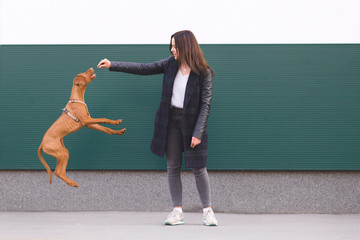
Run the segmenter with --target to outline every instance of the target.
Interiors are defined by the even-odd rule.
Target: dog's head
[[[96,74],[94,74],[94,70],[95,69],[91,68],[86,71],[86,72],[78,74],[73,81],[74,86],[75,85],[82,86],[87,86],[90,82],[96,78]]]

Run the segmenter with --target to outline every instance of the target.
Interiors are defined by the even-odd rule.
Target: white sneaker
[[[210,209],[203,214],[203,224],[207,226],[217,226],[218,224],[217,219],[216,221],[215,215],[211,207]]]
[[[179,225],[184,224],[184,217],[183,213],[179,210],[175,208],[174,209],[167,217],[164,224],[167,225]]]

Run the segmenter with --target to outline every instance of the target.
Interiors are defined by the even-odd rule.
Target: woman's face
[[[176,60],[178,59],[178,53],[176,47],[174,38],[172,38],[172,45],[171,52]]]

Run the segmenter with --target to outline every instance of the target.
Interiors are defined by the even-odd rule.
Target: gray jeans
[[[181,124],[182,114],[181,110],[177,109],[171,109],[170,112],[168,129],[166,147],[167,170],[168,176],[168,181],[172,202],[173,207],[182,206],[182,185],[180,171],[181,173],[182,159],[183,143],[182,139]],[[208,174],[206,168],[192,168],[192,171],[194,174],[197,188],[203,208],[211,206],[210,183]]]

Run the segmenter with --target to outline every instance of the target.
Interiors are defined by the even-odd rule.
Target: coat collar
[[[200,76],[194,72],[192,71],[190,71],[190,72],[185,92],[184,105],[183,107],[185,108],[189,102],[194,91],[199,81]],[[172,65],[169,69],[169,73],[171,84],[169,85],[172,87],[167,90],[169,91],[168,93],[171,99],[173,88],[174,81],[179,68],[177,61],[174,61]]]
[[[184,105],[183,107],[185,108],[190,100],[195,88],[196,88],[197,85],[199,80],[199,75],[192,71],[191,71],[189,76],[186,88],[185,94]]]

